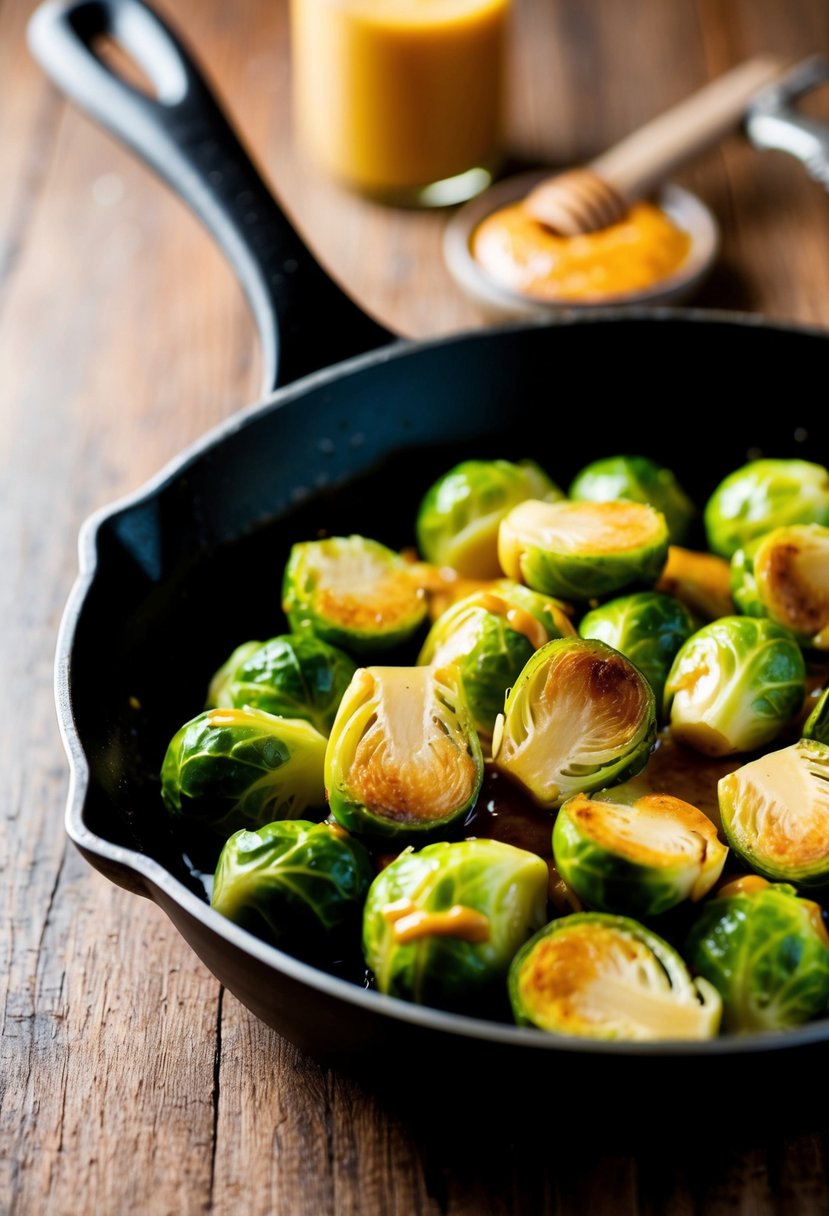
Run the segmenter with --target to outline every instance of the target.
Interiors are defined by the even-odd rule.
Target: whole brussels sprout
[[[257,708],[278,716],[308,720],[322,734],[328,735],[341,699],[356,670],[355,664],[346,654],[309,633],[279,636],[264,643],[250,642],[236,649],[211,682],[208,700],[209,707]]]
[[[675,738],[710,756],[722,756],[758,748],[771,741],[800,709],[805,693],[805,663],[792,633],[770,621],[733,616],[716,621],[702,628],[684,643],[675,658],[665,686],[665,711]]]
[[[562,492],[535,462],[526,460],[516,464],[505,460],[467,460],[456,466],[439,479],[426,494],[419,509],[416,527],[419,550],[427,560],[441,566],[450,566],[467,578],[494,579],[501,573],[497,553],[497,538],[500,521],[512,507],[530,497],[552,502],[563,497]]]
[[[765,755],[721,779],[718,784],[719,804],[724,831],[731,847],[749,866],[770,878],[791,882],[801,887],[829,885],[829,746],[813,740],[802,740],[793,745]]]
[[[474,805],[483,777],[483,757],[456,666],[442,667],[377,667],[358,670],[343,698],[331,733],[325,759],[325,784],[333,817],[347,829],[382,836],[413,837],[432,834],[463,816]]]
[[[716,898],[706,903],[691,931],[685,952],[690,965],[716,987],[723,999],[724,1029],[737,1034],[784,1029],[796,1026],[827,1012],[829,1005],[829,939],[818,904],[798,898],[793,887],[785,884],[771,885],[758,876],[746,876],[722,888]]]
[[[688,610],[672,597],[653,591],[645,591],[614,599],[586,614],[579,625],[580,637],[603,641],[630,659],[648,680],[654,692],[657,704],[661,706],[665,682],[675,656],[680,647],[694,631],[694,623]]]
[[[718,991],[704,978],[694,981],[679,955],[667,942],[632,919],[595,912],[570,914],[547,925],[518,952],[509,970],[509,992],[516,1023],[563,1035],[636,1041],[706,1039],[717,1035],[722,1007]]]
[[[732,473],[721,482],[707,503],[704,515],[709,545],[714,552],[728,559],[738,550],[776,527],[812,523],[829,525],[829,471],[820,465],[797,459],[761,459],[749,463]]]
[[[633,585],[651,585],[657,579],[665,563],[668,546],[668,533],[664,517],[647,505],[627,502],[578,503],[572,502],[548,503],[529,500],[512,509],[501,522],[498,545],[499,559],[506,575],[540,592],[575,600],[586,600],[611,594]]]
[[[655,589],[679,600],[695,617],[707,621],[734,614],[735,608],[731,593],[731,572],[729,563],[722,558],[709,553],[698,552],[670,545],[667,562],[657,583]]]
[[[175,820],[187,821],[222,839],[240,828],[256,829],[276,819],[292,819],[309,808],[324,806],[323,765],[327,740],[306,721],[280,718],[258,710],[225,708],[208,710],[184,725],[174,736],[166,752],[161,772],[161,792],[166,809]]]
[[[497,715],[502,711],[506,692],[513,684],[534,651],[553,637],[563,636],[550,620],[546,626],[540,619],[510,601],[514,584],[504,583],[499,591],[478,592],[453,605],[433,625],[418,659],[419,664],[456,665],[462,678],[467,701],[479,734],[491,737]],[[538,596],[542,604],[546,604],[544,597]],[[568,635],[573,631],[568,621]]]
[[[416,853],[407,850],[376,876],[366,900],[363,935],[364,955],[381,992],[422,1004],[476,1013],[502,999],[508,967],[517,949],[545,921],[548,874],[546,863],[534,854],[494,840],[475,839],[455,843],[439,842]]]
[[[591,792],[617,783],[643,769],[656,734],[654,695],[647,681],[627,659],[601,642],[577,639],[551,640],[532,656],[507,697],[503,719],[498,720],[493,741],[493,757],[496,767],[523,787],[542,807],[555,808],[576,792]]]
[[[681,543],[696,514],[694,504],[679,484],[672,471],[643,456],[615,456],[597,460],[588,465],[576,476],[569,489],[569,497],[573,500],[601,502],[623,500],[649,504],[665,516],[672,543]]]
[[[722,873],[728,850],[719,842],[715,826],[703,813],[686,802],[666,794],[646,794],[629,805],[614,801],[611,794],[600,794],[592,798],[579,794],[561,806],[553,831],[553,850],[557,871],[587,907],[645,917],[657,916],[687,899],[697,901],[706,895]]]
[[[829,528],[814,524],[777,528],[744,549],[738,550],[732,559],[732,589],[735,602],[740,610],[748,615],[769,618],[791,630],[802,644],[821,650],[829,650]]]
[[[255,831],[241,830],[232,835],[223,848],[216,869],[211,904],[222,915],[277,946],[306,955],[348,947],[349,929],[357,933],[363,906],[374,872],[369,855],[362,845],[334,825],[296,820],[270,823]]]
[[[807,718],[802,730],[802,738],[807,739],[812,739],[829,746],[829,687],[822,692],[810,714]]]
[[[411,568],[400,556],[378,542],[359,536],[350,536],[298,543],[293,546],[283,578],[283,607],[294,633],[309,632],[324,640],[360,654],[394,647],[409,638],[424,621],[427,610],[425,594]]]

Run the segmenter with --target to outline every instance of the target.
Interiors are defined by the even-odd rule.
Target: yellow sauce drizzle
[[[419,909],[411,900],[403,899],[387,905],[382,910],[382,914],[393,927],[393,934],[398,944],[406,944],[427,936],[448,936],[474,943],[487,941],[490,937],[490,918],[477,910],[461,905],[454,905],[444,912],[429,912]]]
[[[525,636],[536,651],[549,640],[549,635],[543,624],[530,614],[520,607],[512,607],[499,596],[490,592],[483,591],[477,598],[479,603],[486,611],[498,616],[503,616],[514,631]]]

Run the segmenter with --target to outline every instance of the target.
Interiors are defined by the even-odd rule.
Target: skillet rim
[[[829,340],[829,331],[818,326],[787,322],[735,310],[669,307],[621,307],[565,312],[555,317],[467,330],[426,340],[399,339],[388,345],[318,370],[235,412],[189,444],[138,488],[95,511],[83,522],[78,537],[79,569],[63,610],[56,643],[54,690],[59,729],[70,770],[64,821],[66,833],[83,854],[90,854],[131,875],[130,893],[151,895],[154,887],[217,936],[265,966],[309,988],[369,1012],[430,1031],[528,1049],[586,1056],[689,1058],[748,1055],[802,1048],[829,1042],[829,1017],[794,1029],[698,1041],[662,1040],[654,1042],[608,1041],[547,1034],[541,1031],[419,1006],[359,986],[321,970],[273,947],[218,914],[151,856],[108,840],[89,829],[83,819],[91,773],[72,709],[73,654],[76,630],[87,598],[99,570],[97,539],[102,526],[122,513],[156,497],[206,451],[219,446],[230,435],[308,391],[377,364],[451,344],[531,330],[618,321],[655,323],[674,322],[772,331],[791,336]]]

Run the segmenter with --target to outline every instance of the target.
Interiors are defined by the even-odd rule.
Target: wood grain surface
[[[566,1095],[552,1093],[540,1118],[551,1126],[545,1149],[479,1136],[454,1142],[430,1137],[352,1082],[317,1067],[259,1023],[217,984],[155,907],[105,882],[66,844],[61,823],[68,778],[51,703],[52,655],[61,609],[75,573],[77,528],[87,513],[136,487],[188,442],[257,396],[259,362],[252,326],[237,285],[202,231],[147,172],[64,103],[33,66],[23,43],[32,0],[0,0],[0,718],[0,1209],[9,1213],[279,1213],[285,1216],[590,1213],[825,1213],[829,1208],[826,1129],[738,1149],[731,1116],[744,1101],[762,1102],[762,1077],[755,1095],[711,1095],[710,1147],[652,1152],[643,1126],[641,1153],[557,1148],[554,1127],[566,1114]],[[518,0],[512,61],[511,143],[516,160],[561,163],[582,159],[741,58],[766,49],[794,57],[829,49],[829,5],[820,0]],[[279,0],[159,0],[188,34],[292,213],[331,270],[378,316],[404,333],[426,336],[478,323],[441,266],[439,245],[445,216],[388,211],[345,194],[313,173],[291,145],[286,6]],[[700,302],[829,326],[829,197],[784,156],[756,154],[734,137],[683,176],[719,214],[724,236],[722,260]],[[682,1099],[666,1074],[665,1092],[651,1097],[659,1121]],[[814,1079],[792,1077],[792,1104]]]

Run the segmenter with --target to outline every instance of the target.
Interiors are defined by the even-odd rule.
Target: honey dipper
[[[584,167],[569,170],[543,180],[530,191],[523,204],[534,218],[565,237],[602,229],[622,218],[631,203],[647,195],[679,166],[720,139],[741,121],[753,96],[781,75],[786,64],[773,56],[760,56],[743,62],[630,135]]]

